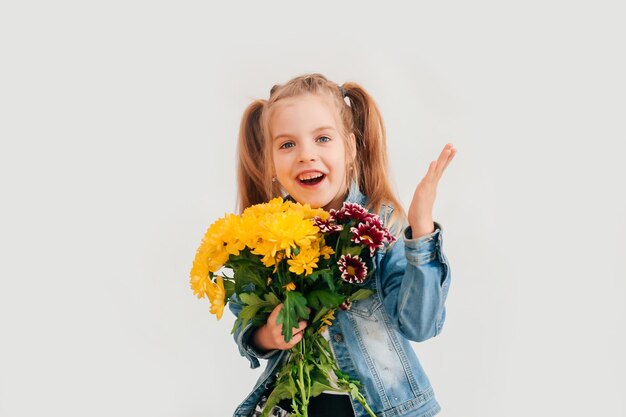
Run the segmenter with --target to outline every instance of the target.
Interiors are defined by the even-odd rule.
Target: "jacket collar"
[[[365,206],[367,202],[366,196],[362,194],[356,181],[353,181],[350,186],[347,196],[345,200],[347,202],[360,204],[361,206]]]

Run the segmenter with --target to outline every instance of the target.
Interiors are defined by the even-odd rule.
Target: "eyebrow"
[[[314,134],[317,133],[321,131],[327,130],[331,130],[336,131],[336,129],[332,126],[323,126],[317,128],[310,133]],[[273,140],[276,140],[282,137],[292,137],[295,135],[291,135],[286,133],[281,133],[283,134],[276,135]]]

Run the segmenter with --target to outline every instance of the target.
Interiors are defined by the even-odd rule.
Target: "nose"
[[[311,162],[316,160],[317,158],[314,147],[312,145],[308,144],[301,144],[299,148],[300,153],[299,151],[298,160],[300,162]]]

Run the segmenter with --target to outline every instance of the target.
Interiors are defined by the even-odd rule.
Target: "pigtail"
[[[238,185],[238,207],[240,212],[251,205],[265,202],[269,200],[266,189],[266,185],[267,180],[264,172],[265,146],[261,124],[261,118],[265,104],[265,100],[255,100],[245,110],[241,121],[239,134],[237,154],[238,154],[238,167],[237,171]]]
[[[342,86],[344,94],[349,100],[349,106],[351,110],[353,123],[353,132],[355,136],[355,148],[356,153],[355,164],[356,176],[360,190],[370,199],[370,207],[378,213],[384,204],[395,207],[391,218],[392,224],[396,219],[405,217],[404,210],[395,195],[390,182],[387,156],[386,133],[383,118],[373,98],[359,85],[353,82],[347,82]]]

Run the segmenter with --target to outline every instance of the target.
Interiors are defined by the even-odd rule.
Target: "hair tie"
[[[338,86],[340,93],[343,99],[344,98],[346,97],[346,91],[343,86]]]

